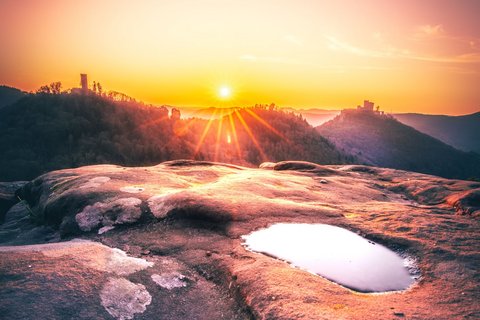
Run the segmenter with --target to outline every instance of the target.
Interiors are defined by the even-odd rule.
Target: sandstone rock
[[[0,225],[0,243],[9,244],[40,243],[52,240],[59,241],[59,235],[54,229],[49,226],[43,225],[37,225],[35,222],[27,202],[22,201],[12,206],[6,214],[5,216],[4,223]]]
[[[259,168],[264,169],[269,169],[273,170],[276,164],[277,163],[269,162],[265,162],[261,164],[260,163]]]
[[[119,249],[106,246],[96,242],[77,239],[73,241],[36,245],[0,247],[0,314],[7,319],[172,319],[194,318],[199,319],[249,319],[248,314],[240,309],[236,302],[230,298],[228,292],[198,276],[191,276],[196,272],[173,258],[163,258],[149,257],[149,261],[129,256]],[[173,279],[189,285],[178,289],[183,291],[179,296],[172,295],[170,290],[159,290],[159,286],[152,280],[152,275],[173,275]],[[194,277],[199,277],[199,281],[194,281]]]
[[[16,197],[15,192],[28,182],[18,181],[16,182],[0,182],[0,223],[2,223],[5,215],[8,210],[16,203],[21,200]]]
[[[135,223],[141,216],[142,212],[140,206],[142,202],[140,199],[134,198],[122,198],[112,201],[98,202],[92,205],[86,207],[79,213],[75,217],[77,223],[82,231],[90,231],[101,226],[108,226]]]
[[[469,190],[462,193],[456,193],[449,196],[446,201],[455,208],[457,212],[461,214],[470,215],[476,218],[480,218],[480,192],[479,188],[474,190]]]
[[[41,307],[55,318],[110,318],[109,314],[100,303],[99,293],[110,278],[124,279],[134,285],[142,285],[152,298],[143,313],[133,313],[134,319],[223,319],[390,319],[398,309],[409,319],[458,319],[478,317],[477,301],[480,297],[478,278],[479,244],[478,195],[480,184],[469,181],[443,179],[433,176],[391,169],[361,166],[323,166],[300,162],[287,162],[273,165],[281,170],[241,167],[216,163],[185,160],[164,163],[153,167],[125,168],[114,166],[92,166],[51,172],[21,187],[20,193],[33,211],[37,225],[61,231],[68,227],[71,232],[61,234],[68,238],[73,233],[102,243],[111,249],[84,244],[66,249],[47,250],[25,253],[15,246],[0,255],[0,314],[15,318],[33,318]],[[321,223],[343,227],[413,259],[422,276],[409,290],[385,294],[366,294],[358,293],[268,256],[244,250],[241,236],[278,222]],[[31,216],[18,206],[9,210],[7,218],[27,222]],[[114,270],[128,261],[143,267],[120,275]],[[71,314],[57,306],[67,303],[70,309],[81,302],[85,302],[84,311]],[[123,227],[99,235],[88,231],[121,223]],[[149,254],[144,260],[114,249],[128,246],[133,254]],[[133,195],[125,191],[125,186],[138,186],[144,190]],[[1,225],[2,232],[14,232],[18,224]],[[154,280],[173,288],[160,287]],[[184,279],[188,285],[176,288]],[[52,252],[70,252],[61,255]]]
[[[276,163],[273,167],[273,170],[281,171],[286,170],[305,171],[309,171],[317,173],[319,175],[339,175],[340,173],[328,167],[308,162],[302,161],[284,161]]]

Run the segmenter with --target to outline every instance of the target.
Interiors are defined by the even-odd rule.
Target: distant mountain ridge
[[[340,113],[340,110],[330,110],[315,108],[307,109],[303,109],[285,108],[285,109],[302,115],[307,121],[310,124],[314,127],[318,126],[332,119]]]
[[[329,110],[316,108],[308,109],[298,109],[286,107],[282,107],[281,110],[301,115],[309,124],[315,127],[324,123],[332,119],[341,112],[338,110]],[[241,108],[237,107],[225,107],[227,108],[208,107],[204,108],[200,107],[178,107],[186,117],[196,117],[206,119],[211,119],[209,118],[218,119],[223,115],[234,111]]]
[[[474,151],[480,154],[480,111],[475,113],[466,115],[458,116],[432,115],[412,113],[400,114],[395,114],[394,117],[403,123],[414,128],[419,131],[436,138],[458,149],[465,151]]]
[[[456,149],[436,139],[402,123],[390,116],[377,114],[373,112],[342,112],[338,117],[316,128],[318,132],[328,139],[339,149],[345,152],[356,156],[358,160],[366,164],[431,174],[449,178],[467,179],[480,177],[480,156],[474,153],[467,153]]]

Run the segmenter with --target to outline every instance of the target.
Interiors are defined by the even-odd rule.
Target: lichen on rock
[[[110,201],[98,202],[92,205],[87,206],[79,213],[74,217],[79,227],[83,231],[90,231],[103,226],[108,226],[133,223],[137,221],[141,216],[142,212],[140,206],[142,202],[139,198],[122,198],[109,202]]]
[[[153,274],[151,277],[154,282],[161,287],[166,289],[169,290],[176,288],[186,287],[187,286],[190,279],[184,275],[181,274],[177,272],[169,272],[171,273]]]
[[[152,213],[156,218],[161,219],[165,218],[169,212],[175,208],[175,204],[168,200],[170,200],[170,194],[160,194],[162,195],[157,195],[150,197],[147,201],[149,208]]]
[[[144,191],[145,189],[146,188],[135,186],[126,186],[121,188],[120,187],[120,191],[128,193],[140,193]]]
[[[49,244],[40,245],[22,246],[24,250],[37,251],[41,251],[45,256],[52,257],[67,257],[85,266],[99,271],[112,273],[118,275],[125,276],[133,273],[153,266],[153,263],[140,258],[129,257],[125,252],[117,248],[111,248],[100,243],[86,240],[75,239],[71,241]]]
[[[126,279],[122,278],[115,278],[111,277],[104,285],[100,293],[101,303],[110,315],[119,320],[133,319],[135,314],[142,313],[146,310],[147,305],[151,304],[152,298],[144,285],[133,283]]]

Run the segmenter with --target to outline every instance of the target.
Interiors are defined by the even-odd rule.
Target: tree
[[[54,82],[50,84],[51,92],[53,94],[60,94],[61,92],[62,85],[61,82]]]
[[[50,91],[50,87],[48,85],[44,85],[42,86],[38,89],[37,89],[36,93],[41,94],[48,94],[52,93]]]
[[[39,88],[36,92],[36,93],[43,94],[60,94],[61,92],[62,85],[61,82],[52,82],[52,83],[48,85],[44,85]]]

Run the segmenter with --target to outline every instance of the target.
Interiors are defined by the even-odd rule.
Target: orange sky
[[[480,0],[410,0],[396,1],[368,0],[357,1],[255,0],[130,1],[124,0],[81,1],[65,0],[0,0],[0,83],[30,91],[50,82],[61,81],[66,88],[78,86],[80,72],[88,73],[90,81],[99,80],[105,89],[117,90],[149,103],[188,106],[213,106],[221,104],[215,92],[223,85],[229,86],[233,94],[230,105],[245,105],[274,102],[281,106],[333,108],[353,107],[365,98],[376,102],[387,111],[457,114],[465,114],[480,110]]]

